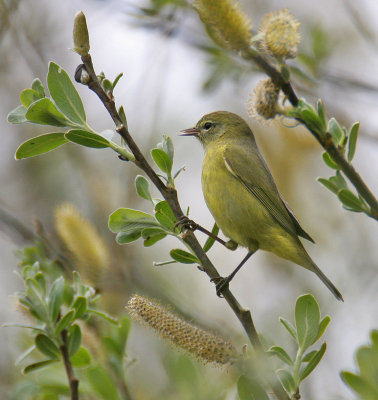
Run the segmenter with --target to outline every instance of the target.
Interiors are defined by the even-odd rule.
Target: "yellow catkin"
[[[211,36],[220,46],[233,49],[237,51],[249,48],[251,41],[252,34],[251,31],[251,23],[249,19],[241,9],[240,5],[236,1],[230,0],[194,0],[193,5],[201,19],[206,26]]]
[[[266,14],[262,20],[259,29],[259,34],[262,38],[259,44],[262,49],[267,52],[276,57],[284,59],[295,58],[297,54],[299,44],[301,40],[299,30],[300,22],[292,15],[288,9],[283,9],[278,11]]]
[[[266,120],[274,118],[278,113],[278,109],[277,102],[279,94],[279,89],[269,77],[259,82],[255,88],[253,93],[250,97],[248,104],[248,111],[251,116],[259,119]]]
[[[54,212],[55,222],[55,228],[65,245],[72,254],[79,270],[83,273],[85,277],[91,280],[91,283],[96,283],[97,278],[109,267],[110,254],[107,246],[103,239],[101,238],[93,224],[84,218],[73,204],[64,204],[57,207]]]
[[[178,348],[195,357],[200,361],[204,363],[209,363],[222,364],[230,363],[236,358],[236,352],[232,345],[224,339],[195,326],[154,301],[138,295],[135,295],[129,300],[127,308],[131,317],[135,320],[155,330],[162,338],[167,340]]]

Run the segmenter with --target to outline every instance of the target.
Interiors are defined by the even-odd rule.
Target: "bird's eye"
[[[207,130],[209,130],[212,126],[213,124],[209,122],[206,122],[204,125],[204,129]]]

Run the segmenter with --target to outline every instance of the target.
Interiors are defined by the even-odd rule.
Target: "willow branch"
[[[67,341],[67,330],[64,330],[61,332],[62,344],[60,348],[63,358],[66,373],[69,383],[70,390],[71,400],[79,400],[79,390],[78,392],[79,380],[75,376],[69,355]]]
[[[312,134],[322,147],[327,151],[359,193],[365,200],[371,208],[370,216],[378,221],[378,202],[375,196],[355,169],[352,164],[347,161],[342,153],[337,148],[331,139],[327,134],[325,138],[320,137],[316,132],[312,130],[306,125]],[[283,77],[282,74],[263,57],[257,52],[252,49],[241,54],[244,59],[253,61],[257,65],[277,84],[293,106],[296,107],[299,100],[290,82],[286,81]],[[300,122],[305,124],[304,120]]]
[[[109,97],[102,88],[95,73],[91,57],[89,54],[81,57],[90,78],[88,86],[101,100],[110,115],[116,126],[116,130],[128,146],[135,158],[135,163],[139,168],[143,170],[160,192],[169,205],[177,220],[183,218],[184,214],[179,203],[176,189],[165,185],[147,161],[122,121],[116,107],[112,96]],[[242,325],[253,347],[258,354],[264,354],[263,348],[258,336],[250,311],[242,308],[242,307],[228,288],[221,292],[232,310]],[[183,239],[193,251],[199,260],[204,271],[212,280],[216,280],[220,275],[204,251],[194,234],[189,230]],[[289,399],[286,393],[278,382],[272,385],[275,393],[278,399]]]

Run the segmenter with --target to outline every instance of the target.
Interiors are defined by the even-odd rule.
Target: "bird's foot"
[[[226,277],[219,277],[213,278],[212,277],[211,282],[214,282],[216,287],[216,293],[218,297],[222,298],[224,297],[222,293],[224,290],[228,289],[229,285],[230,280],[231,282],[232,277],[228,276]]]
[[[193,232],[194,231],[198,228],[198,224],[197,224],[186,216],[182,216],[182,217],[178,219],[178,220],[174,226],[174,229],[181,227],[180,230],[181,232],[189,230]]]

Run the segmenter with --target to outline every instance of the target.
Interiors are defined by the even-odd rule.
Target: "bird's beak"
[[[180,136],[198,136],[200,132],[197,128],[193,127],[194,128],[190,128],[183,130],[180,131]]]

